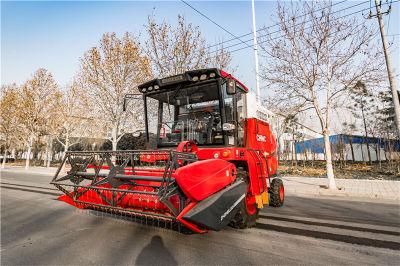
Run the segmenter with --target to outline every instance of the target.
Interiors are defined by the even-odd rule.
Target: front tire
[[[285,198],[283,181],[281,179],[277,178],[276,178],[272,180],[270,190],[269,188],[270,203],[269,205],[273,207],[279,207],[283,206],[284,202],[284,198]]]
[[[244,198],[240,204],[239,209],[229,225],[234,228],[242,229],[254,227],[256,225],[256,221],[258,218],[259,213],[259,209],[253,204],[249,207],[246,202],[246,198]]]

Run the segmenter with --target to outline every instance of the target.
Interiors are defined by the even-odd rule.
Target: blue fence
[[[400,140],[390,140],[379,138],[373,138],[371,137],[367,138],[360,136],[347,135],[341,134],[333,135],[329,137],[331,144],[336,145],[340,143],[347,144],[353,143],[354,144],[367,144],[365,143],[374,144],[379,144],[383,149],[387,150],[389,146],[396,152],[400,152]],[[296,153],[302,153],[306,150],[313,153],[324,153],[324,142],[322,137],[320,138],[296,142],[295,149]]]

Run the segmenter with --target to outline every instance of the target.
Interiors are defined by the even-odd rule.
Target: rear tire
[[[282,179],[276,178],[272,180],[270,189],[269,190],[270,201],[269,205],[273,207],[279,207],[283,206],[284,202],[285,195],[284,194],[284,187]]]
[[[254,206],[255,210],[253,214],[250,214],[247,209],[246,204],[246,199],[245,197],[240,204],[239,209],[229,225],[234,228],[242,229],[254,227],[258,218],[259,210]]]

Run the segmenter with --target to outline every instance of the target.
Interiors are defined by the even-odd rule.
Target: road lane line
[[[348,235],[344,235],[331,233],[304,229],[281,226],[269,224],[257,223],[256,228],[269,231],[274,231],[289,234],[308,237],[320,239],[332,240],[338,242],[342,242],[346,243],[379,248],[384,248],[394,250],[400,250],[400,243],[398,242],[382,240],[373,239],[361,237],[357,237]]]
[[[300,216],[282,213],[280,214],[261,212],[260,217],[269,219],[277,218],[284,218],[304,221],[317,222],[326,222],[331,224],[344,225],[350,226],[367,228],[374,229],[378,228],[382,230],[397,232],[400,232],[400,223],[395,224],[390,222],[382,222],[374,220],[367,220],[356,217],[345,217],[329,215],[322,214],[318,214],[312,217]]]
[[[59,191],[58,189],[50,187],[42,187],[38,186],[28,185],[17,183],[1,182],[0,183],[0,184],[16,186],[31,188],[33,188],[49,190]]]
[[[60,196],[63,194],[41,191],[37,190],[27,189],[16,187],[7,186],[1,185],[0,188],[4,189],[15,190],[23,191],[28,192],[42,194],[50,195],[55,196]]]
[[[275,220],[279,221],[288,222],[298,223],[306,225],[320,226],[341,229],[345,229],[355,231],[374,233],[380,234],[384,234],[396,236],[400,236],[400,232],[392,231],[388,230],[384,230],[367,227],[353,226],[342,224],[327,222],[315,221],[311,221],[307,219],[296,219],[283,217],[264,215],[260,215],[259,217],[261,218]]]

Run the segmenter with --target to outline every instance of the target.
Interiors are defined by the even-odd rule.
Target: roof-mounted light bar
[[[221,76],[220,71],[214,68],[209,69],[203,69],[190,71],[186,71],[185,73],[164,78],[160,79],[156,79],[152,80],[140,85],[138,88],[140,93],[148,93],[162,89],[167,86],[180,83],[187,83],[189,84],[195,82],[201,82],[206,80],[210,80]]]

